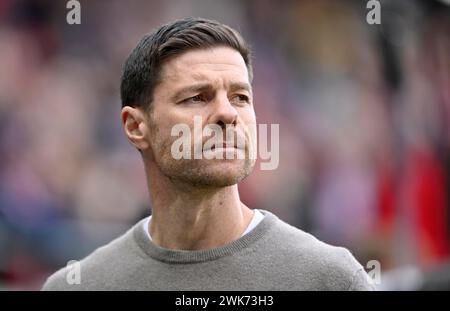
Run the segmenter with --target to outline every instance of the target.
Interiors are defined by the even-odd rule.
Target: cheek
[[[240,112],[240,116],[242,123],[243,128],[242,129],[245,135],[251,142],[255,144],[256,143],[257,131],[256,117],[253,108]]]
[[[253,108],[249,108],[247,109],[243,109],[243,110],[239,112],[240,117],[244,125],[249,125],[256,124],[256,117],[255,112]]]
[[[172,144],[183,134],[176,130],[175,126],[179,124],[186,124],[192,132],[193,126],[193,120],[192,122],[185,117],[182,119],[175,113],[167,114],[169,113],[163,113],[165,114],[160,114],[153,124],[153,134],[151,137],[151,143],[153,148],[160,157],[170,154]],[[173,129],[175,130],[173,136],[172,133]]]
[[[154,136],[159,140],[166,138],[171,136],[171,131],[176,122],[172,117],[167,111],[158,111],[154,111],[152,126],[153,131],[158,135]]]

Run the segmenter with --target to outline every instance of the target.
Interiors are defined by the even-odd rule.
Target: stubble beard
[[[218,188],[230,186],[237,184],[250,174],[255,164],[256,160],[249,157],[249,149],[246,145],[244,159],[181,159],[177,160],[172,157],[171,152],[172,143],[176,140],[176,137],[168,136],[164,139],[157,126],[152,126],[151,129],[152,136],[151,140],[154,162],[162,174],[175,183],[181,183],[185,185],[197,188]]]

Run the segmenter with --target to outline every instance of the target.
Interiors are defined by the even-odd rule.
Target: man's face
[[[256,121],[252,98],[252,93],[246,65],[240,53],[228,47],[216,47],[214,48],[188,51],[165,62],[162,68],[161,81],[155,88],[149,122],[151,157],[162,173],[174,181],[178,181],[197,186],[223,187],[235,184],[250,174],[255,162],[254,157],[249,156],[249,150],[256,150],[256,135],[250,129],[255,127]],[[191,147],[192,153],[200,146],[194,144],[194,117],[200,117],[202,121],[201,128],[210,127],[215,124],[223,128],[223,143],[229,142],[225,136],[226,125],[234,135],[234,142],[241,138],[245,144],[243,150],[216,147],[212,153],[223,153],[223,159],[193,159],[175,159],[171,153],[171,146],[178,136],[171,136],[172,128],[178,124],[187,124],[192,132]],[[212,136],[201,138],[201,148]],[[234,159],[227,158],[226,153],[235,153]],[[245,159],[236,155],[240,152],[245,154]]]

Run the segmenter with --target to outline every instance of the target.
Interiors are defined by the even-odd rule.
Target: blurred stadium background
[[[255,106],[259,123],[280,123],[280,165],[276,171],[255,171],[240,187],[243,201],[252,208],[268,209],[284,220],[313,234],[330,244],[347,246],[364,266],[370,259],[381,262],[381,289],[418,289],[449,288],[450,224],[450,6],[447,1],[381,1],[381,25],[368,25],[366,0],[342,1],[323,0],[301,1],[242,0],[222,1],[147,1],[141,0],[81,1],[81,25],[67,25],[66,1],[1,0],[0,9],[0,290],[38,290],[47,276],[73,259],[80,259],[97,247],[113,239],[151,211],[140,156],[127,142],[120,126],[119,78],[124,59],[143,34],[163,23],[187,16],[198,16],[220,20],[241,31],[253,47]]]

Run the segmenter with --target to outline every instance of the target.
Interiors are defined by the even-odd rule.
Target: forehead
[[[234,82],[248,82],[248,71],[244,60],[239,52],[229,47],[216,47],[206,49],[190,50],[167,60],[162,67],[161,76],[161,82],[164,83],[166,82],[178,84],[184,84],[197,81],[204,81],[206,80],[211,82],[216,81],[231,80]]]

